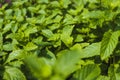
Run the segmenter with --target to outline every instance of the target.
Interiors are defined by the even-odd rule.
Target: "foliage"
[[[119,56],[120,58],[120,24],[120,0],[4,0],[0,0],[0,80],[120,80],[120,61]]]

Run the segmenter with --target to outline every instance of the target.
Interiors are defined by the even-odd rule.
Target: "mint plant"
[[[119,42],[120,36],[120,0],[57,0],[1,0],[0,3],[0,80],[119,80],[120,78],[120,58],[119,60],[120,54],[120,40]]]

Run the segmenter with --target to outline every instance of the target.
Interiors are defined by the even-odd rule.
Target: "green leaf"
[[[100,43],[94,43],[88,46],[82,50],[81,51],[80,50],[81,58],[85,58],[92,57],[98,55],[100,55]]]
[[[74,51],[64,50],[59,53],[60,54],[56,62],[55,68],[54,68],[56,72],[56,73],[61,74],[62,74],[63,77],[67,77],[68,75],[72,73],[79,68],[76,64],[79,62],[80,58],[80,54]]]
[[[78,50],[78,51],[82,50],[82,46],[80,44],[76,44],[74,45],[69,49],[72,50]]]
[[[18,8],[16,8],[15,11],[14,15],[15,13],[15,17],[18,22],[22,22],[24,19],[24,17],[22,15],[22,11]]]
[[[73,25],[69,26],[71,25],[68,25],[64,27],[62,31],[61,38],[61,39],[68,48],[72,43],[73,41],[73,37],[70,37],[71,33],[72,35],[72,31],[74,27]]]
[[[24,31],[25,35],[25,37],[29,37],[29,35],[37,32],[37,30],[38,32],[37,27],[34,26],[34,27],[31,26],[29,27]]]
[[[14,34],[18,29],[18,25],[20,24],[17,23],[15,24],[13,24],[15,25],[11,27],[11,30]]]
[[[96,10],[89,12],[83,14],[83,19],[92,18],[100,18],[104,17],[104,12],[99,10],[94,11]]]
[[[35,24],[37,22],[37,18],[33,17],[31,18],[27,18],[26,21],[30,24]]]
[[[115,68],[114,65],[111,64],[109,68],[108,69],[108,74],[111,80],[116,80],[115,72]]]
[[[0,19],[0,30],[2,28],[3,24],[3,19]]]
[[[60,22],[63,17],[59,15],[57,15],[53,21],[53,22],[57,23],[61,23]]]
[[[100,51],[101,59],[103,60],[107,58],[112,54],[114,50],[117,45],[118,41],[118,39],[120,32],[119,31],[111,32],[113,31],[109,31],[105,33],[102,40],[101,45]]]
[[[13,11],[12,9],[7,9],[9,10],[5,10],[5,19],[12,19],[12,15]]]
[[[97,78],[100,74],[100,69],[97,65],[93,64],[88,64],[90,65],[87,65],[81,68],[79,72],[78,73],[78,79],[76,80],[96,80]]]
[[[53,36],[48,39],[48,41],[55,41],[59,40],[60,36],[60,34],[54,34]]]
[[[60,0],[61,7],[65,8],[69,7],[67,6],[72,2],[69,0]]]
[[[110,77],[106,76],[100,76],[96,79],[99,80],[110,80]]]
[[[64,20],[63,21],[64,25],[66,25],[75,24],[77,21],[78,20],[71,15],[70,14],[66,14]]]
[[[5,70],[3,77],[4,80],[26,80],[26,79],[23,73],[17,68],[7,66],[6,65]]]
[[[50,1],[48,0],[37,0],[38,3],[48,3]]]
[[[28,55],[30,56],[26,56],[26,58],[24,60],[25,65],[30,69],[34,76],[40,78],[41,67],[43,64],[43,62],[39,61],[39,59],[34,55]]]
[[[76,40],[75,38],[75,42],[82,42],[83,40],[83,36],[81,35],[77,35]]]
[[[13,45],[10,43],[6,44],[3,45],[3,50],[8,51],[12,51],[13,49]]]
[[[18,68],[21,68],[21,65],[25,65],[23,63],[23,61],[18,60],[16,61],[15,61],[8,63],[10,66]]]
[[[15,23],[15,21],[11,21],[10,23],[6,24],[4,28],[3,27],[4,32],[2,33],[5,33],[11,29],[13,23]]]
[[[50,61],[49,61],[51,65],[54,65],[56,61],[55,53],[54,55],[50,50],[46,49],[47,50],[47,54],[49,57]]]
[[[43,37],[41,36],[38,37],[32,40],[33,43],[37,44],[41,44],[41,43],[43,39]]]
[[[27,56],[24,60],[25,63],[28,68],[30,69],[34,76],[38,78],[38,79],[42,79],[43,78],[43,80],[44,80],[44,78],[46,78],[50,76],[51,75],[51,71],[52,69],[50,65],[48,60],[45,59],[47,58],[39,58],[36,56],[32,54],[32,55]],[[48,61],[48,62],[47,63],[47,61]]]
[[[2,50],[3,44],[3,36],[1,32],[0,34],[0,52]]]
[[[116,80],[119,80],[120,78],[120,73],[115,73]]]
[[[38,48],[38,46],[31,42],[28,42],[26,46],[24,46],[24,49],[27,51],[34,50]]]
[[[43,30],[42,29],[42,33],[45,37],[49,38],[53,36],[53,32],[51,30],[47,29]]]
[[[8,57],[5,63],[9,63],[11,61],[16,59],[19,60],[23,59],[25,56],[24,52],[21,50],[18,50],[11,52]]]

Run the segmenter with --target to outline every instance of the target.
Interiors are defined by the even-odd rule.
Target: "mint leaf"
[[[3,74],[3,79],[8,80],[26,80],[26,79],[23,73],[17,68],[6,66],[5,69],[4,76]],[[11,74],[11,72],[12,72],[12,73]]]
[[[117,46],[119,34],[119,31],[111,32],[113,31],[109,31],[105,33],[101,43],[100,53],[101,55],[101,59],[103,60],[107,58],[112,54],[113,54],[113,52],[116,46]]]

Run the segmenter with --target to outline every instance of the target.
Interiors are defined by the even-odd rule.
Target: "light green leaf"
[[[16,8],[15,11],[14,15],[16,16],[14,16],[18,22],[22,22],[24,19],[24,17],[22,15],[22,11],[18,8]]]
[[[23,1],[16,1],[12,3],[14,7],[18,7],[22,5],[23,5]]]
[[[42,33],[45,37],[49,38],[53,36],[53,32],[51,30],[47,29],[43,30],[42,29]]]
[[[71,15],[70,14],[66,14],[64,20],[63,21],[64,25],[75,24],[77,22],[77,18],[75,18]]]
[[[116,80],[119,80],[120,78],[120,73],[115,73]]]
[[[37,44],[41,44],[41,43],[43,39],[43,37],[41,36],[38,37],[32,40],[33,43]]]
[[[57,23],[61,23],[60,22],[63,17],[59,15],[57,15],[53,21],[53,22]]]
[[[82,50],[82,46],[80,44],[76,44],[74,45],[69,49],[72,50],[78,50],[78,51]]]
[[[99,80],[110,80],[110,77],[106,76],[100,76],[96,79]]]
[[[23,73],[17,68],[7,66],[6,65],[5,70],[3,77],[4,80],[26,80],[26,79]]]
[[[110,80],[119,80],[120,78],[120,70],[119,72],[120,67],[119,64],[111,64],[109,68],[108,69],[108,75],[110,78]]]
[[[24,49],[28,51],[37,49],[38,47],[38,46],[31,42],[28,42],[26,46],[24,46]]]
[[[24,58],[25,56],[24,52],[21,50],[18,50],[11,52],[8,57],[5,63],[9,63],[11,61],[16,59],[20,60]]]
[[[15,25],[11,27],[11,30],[14,34],[18,29],[18,25],[20,24],[17,23],[15,24],[13,24]]]
[[[90,65],[87,65],[81,68],[78,74],[78,79],[76,80],[96,80],[100,73],[100,69],[97,65],[93,64],[88,64]]]
[[[60,0],[60,3],[63,8],[67,8],[68,6],[71,2],[70,0]]]
[[[4,12],[5,16],[5,19],[12,19],[12,14],[13,10],[11,9],[5,10],[5,14]]]
[[[37,22],[37,18],[33,17],[31,18],[27,18],[26,21],[30,24],[35,24]]]
[[[21,65],[25,65],[23,63],[23,61],[18,60],[16,61],[15,61],[8,63],[9,65],[14,67],[21,68]]]
[[[28,7],[28,10],[32,12],[37,12],[39,8],[37,8],[33,6],[34,7],[30,6],[32,7]]]
[[[13,46],[12,43],[7,43],[9,44],[4,44],[3,46],[3,50],[8,51],[12,51],[13,50]]]
[[[115,68],[114,65],[111,64],[109,68],[108,69],[108,76],[109,76],[111,80],[116,80],[115,72]]]
[[[38,28],[34,26],[34,27],[31,26],[29,27],[24,31],[25,35],[25,37],[29,37],[30,34],[35,33],[39,30],[36,29]]]
[[[53,36],[48,39],[48,41],[55,41],[59,39],[60,38],[60,34],[54,34]]]
[[[80,50],[81,58],[85,58],[92,57],[98,55],[100,55],[100,43],[94,43],[88,46],[82,50],[81,51]]]
[[[68,48],[72,43],[73,41],[73,37],[70,37],[71,34],[74,27],[74,26],[67,25],[69,26],[65,26],[62,31],[61,38],[61,39]]]
[[[57,1],[52,1],[51,3],[50,1],[51,7],[60,7],[60,3]]]
[[[100,51],[101,57],[102,61],[103,60],[109,57],[113,52],[115,48],[116,47],[118,42],[118,38],[120,33],[119,31],[111,32],[113,31],[109,31],[105,33],[102,40],[101,45]]]
[[[3,19],[0,19],[0,30],[2,27],[3,23]]]
[[[60,52],[59,55],[58,60],[57,58],[56,64],[54,70],[55,68],[56,73],[61,74],[64,76],[62,77],[66,77],[73,72],[79,68],[76,64],[79,62],[80,58],[80,54],[74,51],[64,50]]]
[[[34,76],[38,78],[39,79],[44,78],[46,78],[50,76],[51,75],[51,71],[52,69],[50,65],[49,66],[49,61],[44,58],[38,58],[38,57],[34,55],[30,55],[26,57],[24,61],[26,65],[26,67],[27,65],[29,69],[30,69]],[[47,63],[47,61],[48,61],[48,62]],[[44,80],[45,79],[43,79],[43,80]]]
[[[5,33],[11,29],[13,23],[15,23],[15,21],[11,21],[10,23],[6,24],[7,25],[3,28],[4,32]]]
[[[48,3],[50,1],[48,0],[37,0],[38,3]]]
[[[76,40],[75,38],[75,42],[82,42],[83,40],[83,36],[81,35],[77,35]]]
[[[40,61],[39,60],[35,55],[30,55],[26,56],[26,58],[24,60],[24,62],[29,69],[30,69],[34,76],[40,78],[41,67],[44,63]]]
[[[100,18],[104,17],[104,12],[102,11],[97,10],[95,11],[96,10],[89,12],[89,11],[86,13],[81,14],[83,15],[83,19],[92,18]]]

